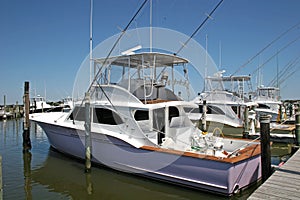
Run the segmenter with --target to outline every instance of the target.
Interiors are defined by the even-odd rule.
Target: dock
[[[250,200],[267,199],[299,199],[300,191],[300,150],[298,150],[284,165],[279,168],[257,189],[256,189],[248,199]]]
[[[2,175],[2,157],[0,154],[0,200],[4,199],[3,198],[3,190]]]

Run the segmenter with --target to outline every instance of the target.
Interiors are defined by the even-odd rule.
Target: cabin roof
[[[208,80],[215,81],[249,81],[251,78],[251,76],[247,75],[242,75],[238,76],[228,76],[214,77],[216,76],[210,77],[211,76],[205,78]]]
[[[279,88],[275,87],[268,87],[264,86],[260,86],[256,88],[259,90],[270,90],[279,91]]]
[[[127,67],[136,68],[141,66],[150,68],[155,66],[156,67],[161,67],[170,66],[188,63],[188,60],[185,59],[171,54],[167,54],[154,52],[152,53],[148,52],[146,53],[141,53],[129,55],[115,56],[116,57],[105,58],[95,59],[93,60],[97,63],[103,64],[104,62],[109,63],[112,65],[121,66]]]

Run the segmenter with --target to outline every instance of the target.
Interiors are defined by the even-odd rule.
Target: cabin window
[[[85,121],[85,108],[83,107],[75,107],[69,118],[70,120]]]
[[[184,111],[187,113],[202,113],[202,107],[203,109],[202,104],[199,111],[199,106],[198,108],[184,107]]]
[[[231,106],[232,110],[236,113],[234,114],[238,114],[238,106]]]
[[[149,111],[147,110],[136,110],[134,114],[134,119],[137,121],[145,120],[149,120]]]
[[[214,114],[225,115],[224,111],[221,109],[215,106],[213,106],[209,105],[208,108],[208,114]]]
[[[116,125],[124,123],[123,122],[123,121],[119,115],[113,111],[105,108],[95,108],[93,114],[93,122],[96,123],[112,125]]]
[[[270,109],[270,107],[268,105],[264,104],[258,104],[258,108]]]
[[[209,105],[207,107],[207,114],[214,114],[225,115],[224,111],[221,109],[215,106]],[[203,105],[199,105],[199,107],[197,108],[186,108],[188,107],[184,108],[184,109],[186,113],[203,113]]]
[[[159,108],[154,110],[153,111],[153,127],[156,131],[157,130],[164,132],[165,120],[165,112],[164,108]]]
[[[168,119],[170,120],[174,117],[178,117],[179,115],[179,111],[177,107],[172,106],[170,107],[169,108],[169,118]]]
[[[93,111],[93,123],[98,123],[102,124],[115,125],[123,123],[122,119],[121,118],[118,114],[111,110],[104,108],[94,108]],[[75,107],[72,113],[69,118],[70,120],[85,121],[85,107]]]

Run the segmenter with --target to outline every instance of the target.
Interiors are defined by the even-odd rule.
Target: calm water
[[[228,199],[228,198],[185,188],[143,178],[119,172],[102,167],[92,167],[92,174],[84,174],[84,162],[63,155],[50,148],[46,135],[35,123],[31,123],[31,137],[32,149],[30,153],[22,154],[22,120],[10,120],[5,122],[0,121],[0,155],[2,155],[3,187],[4,191],[3,196],[3,200],[32,199],[112,199],[131,199],[129,200],[139,199],[148,200],[157,199],[161,200],[166,199]],[[278,164],[290,151],[290,147],[286,145],[273,145],[272,154],[272,162]],[[255,186],[229,199],[245,199],[252,193],[256,186]]]

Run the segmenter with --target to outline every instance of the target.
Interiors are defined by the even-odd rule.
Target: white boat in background
[[[73,101],[72,97],[68,97],[70,96],[67,97],[63,99],[62,98],[62,102],[60,106],[62,111],[65,112],[69,112],[73,107]]]
[[[245,96],[244,86],[246,82],[250,81],[251,76],[223,76],[224,71],[216,73],[214,76],[207,76],[206,79],[205,90],[192,101],[199,105],[199,109],[195,109],[188,112],[191,119],[196,124],[200,119],[203,113],[203,101],[206,101],[207,106],[206,121],[208,128],[208,130],[212,131],[217,128],[221,129],[224,134],[229,135],[241,136],[243,132],[244,128],[244,122],[245,120],[244,115],[245,109],[252,110],[258,105]]]
[[[30,113],[36,113],[45,112],[50,110],[54,108],[49,104],[46,102],[45,98],[39,95],[38,95],[36,96],[35,96],[31,98],[30,99]]]
[[[276,121],[280,121],[282,120],[277,118],[279,117],[282,118],[282,116],[278,116],[280,106],[282,110],[283,108],[283,104],[280,100],[280,92],[279,88],[275,87],[266,87],[262,85],[262,86],[257,87],[256,95],[254,96],[253,101],[257,103],[258,107],[255,109],[257,113],[258,117],[263,114],[270,115],[272,116],[271,121],[275,122]],[[280,113],[284,113],[283,109],[282,112]]]
[[[1,108],[0,106],[0,120],[5,120],[13,117],[13,113],[6,111],[5,108]]]
[[[215,133],[203,133],[192,123],[185,111],[186,108],[193,109],[199,107],[192,102],[184,101],[175,94],[174,68],[183,68],[189,61],[172,54],[148,52],[93,60],[99,70],[96,74],[98,79],[92,86],[90,94],[91,116],[92,161],[118,170],[189,187],[226,195],[230,195],[258,181],[261,177],[261,167],[260,144],[246,140],[224,138]],[[37,113],[30,115],[30,120],[37,122],[43,129],[47,135],[51,146],[61,152],[83,159],[85,158],[85,108],[83,102],[79,101],[74,103],[74,108],[69,112]]]

